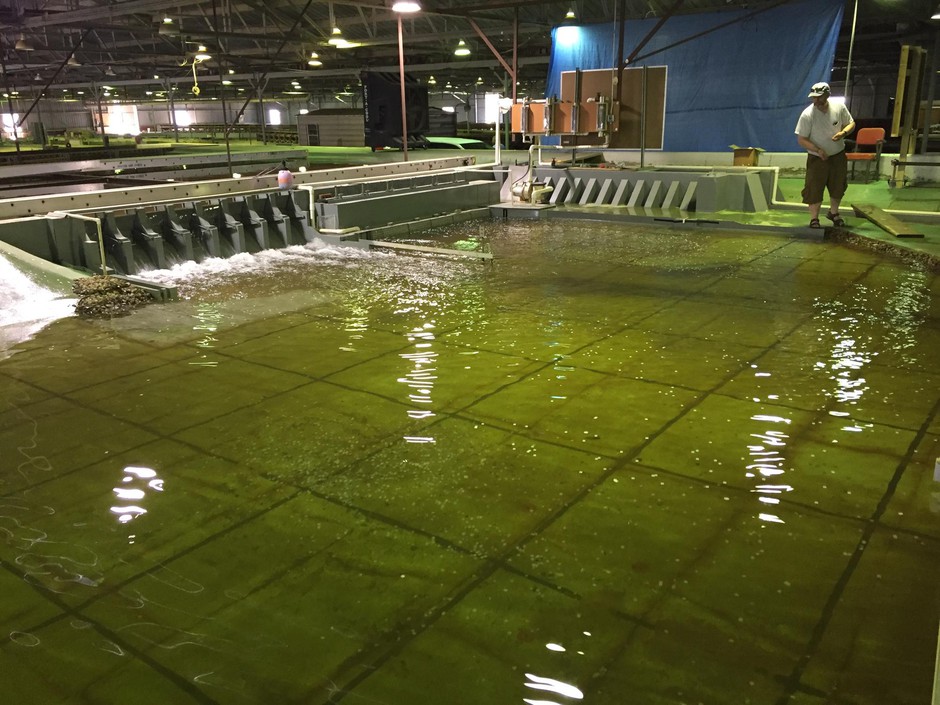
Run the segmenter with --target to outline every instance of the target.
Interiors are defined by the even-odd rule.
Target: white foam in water
[[[296,245],[281,249],[269,249],[252,254],[241,253],[225,258],[208,258],[201,262],[187,261],[167,269],[140,271],[139,276],[163,285],[178,285],[195,280],[216,276],[224,277],[250,273],[258,273],[273,269],[286,263],[299,262],[312,262],[348,266],[352,266],[358,261],[369,258],[395,256],[389,253],[339,246],[328,245],[316,238],[314,241],[305,245]]]
[[[0,254],[0,356],[16,344],[32,337],[40,330],[53,321],[74,314],[75,298],[62,298],[61,295],[37,285],[4,257]]]

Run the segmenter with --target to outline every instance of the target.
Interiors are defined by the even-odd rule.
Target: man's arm
[[[797,140],[801,147],[811,154],[812,154],[825,160],[827,157],[826,153],[810,140],[804,136],[797,135]]]
[[[847,136],[853,132],[855,128],[855,121],[850,121],[840,132],[836,133],[833,137],[833,142],[843,138]]]

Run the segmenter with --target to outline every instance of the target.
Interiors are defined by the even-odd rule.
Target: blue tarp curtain
[[[667,79],[664,151],[727,151],[730,144],[781,152],[800,151],[793,132],[800,112],[808,105],[809,86],[818,81],[829,81],[845,0],[794,0],[786,4],[755,14],[753,9],[677,16],[669,19],[639,53],[640,60],[630,66],[667,66]],[[618,34],[616,23],[554,28],[546,96],[560,96],[561,71],[609,68],[616,64]],[[657,23],[658,19],[626,21],[624,36],[624,59],[628,56]],[[644,56],[737,18],[747,18],[643,59]]]

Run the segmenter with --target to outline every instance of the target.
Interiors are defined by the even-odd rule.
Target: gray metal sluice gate
[[[309,195],[304,191],[292,191],[119,209],[102,212],[87,210],[80,214],[52,213],[45,218],[31,218],[3,223],[0,227],[0,240],[54,264],[96,272],[102,270],[97,220],[100,224],[108,268],[121,274],[135,275],[144,269],[162,269],[180,261],[230,256],[234,254],[305,243],[315,235],[308,221],[306,205]]]

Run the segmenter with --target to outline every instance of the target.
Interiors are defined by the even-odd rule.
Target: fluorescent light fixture
[[[468,56],[471,52],[469,48],[463,39],[459,40],[459,41],[454,53],[455,56]]]
[[[421,6],[419,2],[406,0],[395,0],[392,4],[392,11],[400,13],[413,13],[421,11]]]

